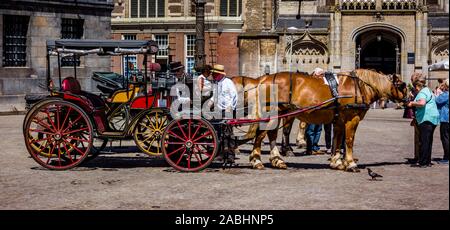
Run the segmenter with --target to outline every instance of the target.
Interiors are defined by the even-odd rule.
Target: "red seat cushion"
[[[81,92],[81,87],[79,82],[73,77],[66,77],[62,82],[62,91],[67,92],[69,92],[75,94],[80,94]]]

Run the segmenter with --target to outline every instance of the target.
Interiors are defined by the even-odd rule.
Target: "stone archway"
[[[355,66],[358,68],[372,69],[387,74],[401,73],[401,50],[402,40],[400,36],[392,31],[380,29],[372,29],[359,34],[355,39],[356,45],[356,51]]]
[[[347,52],[353,53],[353,58],[346,59],[353,62],[355,68],[358,68],[359,66],[360,51],[362,51],[362,47],[358,49],[361,43],[361,39],[365,34],[367,38],[362,40],[366,40],[366,44],[371,41],[374,42],[377,34],[381,34],[381,39],[386,41],[392,44],[396,42],[398,46],[398,50],[397,58],[396,63],[396,72],[400,74],[402,77],[409,76],[413,70],[407,65],[408,53],[415,49],[410,45],[414,45],[413,44],[404,31],[400,28],[394,25],[381,22],[372,22],[374,23],[369,23],[354,29],[350,32],[350,38],[352,41],[349,46],[350,50]],[[369,39],[368,35],[373,39]],[[397,48],[395,45],[393,49]]]

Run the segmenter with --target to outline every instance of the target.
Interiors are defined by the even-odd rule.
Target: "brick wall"
[[[221,64],[225,66],[225,70],[228,76],[235,76],[239,75],[239,49],[237,45],[237,41],[238,33],[232,33],[228,32],[226,33],[222,33],[218,38],[218,42],[217,53],[218,57],[217,58],[217,64]]]

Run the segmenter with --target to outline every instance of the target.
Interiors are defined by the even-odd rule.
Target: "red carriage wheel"
[[[164,139],[163,140],[162,151],[166,160],[171,166],[180,171],[191,172],[199,171],[209,166],[214,159],[218,149],[217,135],[212,125],[207,121],[203,119],[182,119],[171,121],[166,128],[163,135]]]
[[[26,147],[32,158],[45,168],[56,170],[63,170],[72,168],[78,165],[87,157],[92,146],[93,138],[93,128],[88,116],[81,108],[74,104],[66,101],[58,100],[48,100],[47,102],[40,104],[29,111],[30,114],[26,116],[27,120],[24,123],[24,137]]]

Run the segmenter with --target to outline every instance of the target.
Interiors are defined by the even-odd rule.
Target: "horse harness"
[[[372,88],[374,88],[372,86],[364,82],[356,76],[356,74],[353,70],[350,74],[350,76],[345,74],[336,74],[338,75],[342,75],[350,77],[353,80],[355,87],[354,104],[349,104],[345,105],[346,110],[347,109],[361,109],[366,110],[370,107],[367,102],[366,104],[365,94],[366,92],[362,90],[361,83],[362,82]],[[328,83],[332,96],[335,98],[339,97],[338,87],[338,83],[335,77],[335,74],[331,72],[325,72],[324,77]],[[340,105],[338,98],[334,100],[334,104],[332,107],[334,111],[334,120],[338,119],[339,114],[338,107],[339,109]],[[358,92],[362,99],[362,103],[358,103]]]
[[[338,87],[338,83],[335,77],[334,73],[330,72],[325,72],[324,77],[328,83],[329,88],[331,92],[333,98],[337,98],[339,96]],[[340,106],[339,100],[335,99],[337,100],[334,100],[334,116],[333,120],[336,120],[339,115],[338,110],[338,109]]]
[[[351,71],[350,75],[346,74],[338,73],[336,75],[341,76],[346,76],[351,78],[354,83],[355,87],[354,104],[349,104],[345,105],[345,108],[350,109],[362,109],[366,110],[370,108],[370,106],[366,100],[364,87],[361,86],[361,82],[362,83],[371,87],[376,93],[376,90],[369,84],[363,81],[357,77],[355,71]],[[335,73],[331,72],[325,72],[324,77],[327,80],[329,88],[333,98],[339,97],[339,93],[338,88],[339,84],[336,80]],[[290,105],[292,101],[293,85],[293,79],[292,72],[289,72],[289,97],[288,102],[279,102],[278,105]],[[335,99],[332,106],[327,108],[333,108],[334,112],[334,119],[338,119],[337,118],[339,114],[338,109],[340,106],[339,100]],[[242,75],[242,83],[244,91],[244,98],[247,97],[246,93],[251,90],[258,87],[258,85],[250,89],[245,89],[245,79]],[[272,84],[275,84],[277,76],[276,72],[272,80]],[[362,103],[358,103],[358,93],[362,99]]]
[[[292,72],[289,72],[289,95],[288,102],[280,102],[277,104],[285,104],[290,105],[292,101],[293,82],[292,79]],[[276,80],[277,74],[276,72],[272,80],[272,85],[273,83],[274,85]]]

